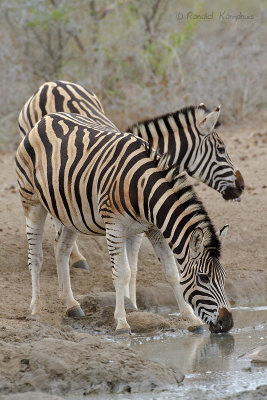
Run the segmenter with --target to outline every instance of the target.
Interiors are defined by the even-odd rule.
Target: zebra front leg
[[[131,273],[128,261],[126,249],[126,239],[120,229],[115,228],[113,224],[111,229],[107,224],[106,231],[106,238],[110,257],[112,266],[112,278],[116,293],[116,305],[114,315],[117,324],[116,329],[116,334],[130,333],[130,327],[126,320],[126,315],[124,303],[125,288],[129,283]]]
[[[85,315],[78,302],[74,299],[71,287],[70,277],[69,270],[69,259],[71,251],[76,240],[78,235],[77,233],[73,232],[64,226],[60,224],[60,229],[58,233],[57,242],[55,250],[56,259],[58,275],[59,287],[59,297],[63,302],[67,309],[67,316],[75,318],[83,317]]]
[[[143,236],[143,232],[142,234],[138,234],[127,238],[126,241],[126,247],[128,260],[131,272],[130,281],[129,280],[129,285],[126,286],[125,291],[125,296],[129,298],[136,309],[137,309],[136,298],[136,280],[138,265],[138,255],[141,244],[141,243]]]
[[[160,231],[154,230],[149,230],[146,234],[152,245],[159,260],[163,265],[166,277],[173,290],[180,312],[182,318],[190,323],[191,326],[197,327],[203,325],[202,321],[197,317],[195,315],[190,305],[186,303],[181,292],[179,272],[176,263],[175,259],[171,250],[167,242]]]
[[[28,242],[28,266],[31,273],[32,283],[32,298],[30,306],[33,315],[40,313],[41,309],[40,288],[40,272],[42,267],[43,257],[42,243],[43,231],[46,218],[47,212],[41,204],[37,204],[25,207],[26,221],[26,230]]]
[[[77,244],[75,240],[70,256],[70,266],[77,268],[88,270],[89,270],[89,266],[86,260],[82,254],[80,252]],[[60,231],[61,227],[62,224],[57,220],[51,216],[51,219],[57,234],[55,241],[55,247],[57,244],[57,238]]]

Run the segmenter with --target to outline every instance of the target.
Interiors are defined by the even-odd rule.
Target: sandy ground
[[[70,356],[75,351],[82,355],[79,367],[84,373],[80,383],[84,391],[91,392],[99,385],[105,390],[118,390],[119,385],[127,391],[141,390],[136,382],[146,382],[148,390],[159,385],[173,384],[182,379],[179,373],[147,361],[146,368],[141,368],[144,363],[132,350],[112,342],[108,344],[101,337],[91,336],[81,337],[75,326],[64,318],[64,306],[59,303],[57,296],[57,277],[53,249],[54,232],[49,220],[47,223],[44,240],[44,263],[41,276],[41,291],[43,303],[43,313],[37,320],[28,319],[31,294],[31,283],[27,263],[27,248],[24,216],[17,189],[13,152],[0,154],[0,308],[0,393],[18,392],[37,389],[56,394],[63,394],[69,390],[76,390],[79,384],[75,369],[66,367],[71,363],[78,361]],[[266,237],[267,231],[267,183],[266,179],[267,161],[267,135],[265,118],[260,124],[249,120],[245,126],[220,127],[220,133],[227,145],[229,154],[242,173],[245,180],[246,188],[241,202],[225,202],[219,194],[202,184],[196,184],[195,189],[204,203],[217,229],[228,223],[230,228],[221,259],[226,271],[226,290],[232,305],[260,305],[267,301]],[[73,291],[75,296],[90,294],[91,299],[97,298],[99,293],[113,291],[110,265],[105,238],[79,237],[79,245],[91,268],[89,272],[82,270],[71,270],[71,278]],[[144,308],[154,305],[174,305],[174,299],[168,287],[162,270],[148,242],[144,240],[141,250],[137,285],[138,289],[138,305]],[[179,322],[156,320],[143,318],[139,315],[130,317],[133,330],[149,331],[151,321],[152,329],[175,329],[184,328],[183,324]],[[86,323],[101,336],[103,328],[113,330],[112,306],[103,313],[91,311]],[[117,374],[110,368],[104,383],[100,373],[89,379],[87,374],[89,361],[92,370],[97,371],[108,365],[107,358],[116,362]],[[51,362],[52,356],[64,347],[64,359],[56,360],[60,374],[56,371]],[[98,363],[94,364],[92,358],[93,348],[97,349]],[[58,384],[42,386],[42,382],[56,380]],[[139,375],[133,372],[134,365],[140,366]],[[90,353],[83,354],[82,349],[85,343]],[[41,378],[36,371],[42,371]],[[41,354],[41,362],[36,354]],[[121,373],[127,370],[124,377]],[[121,355],[116,359],[115,354]]]

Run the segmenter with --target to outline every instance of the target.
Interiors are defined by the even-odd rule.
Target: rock
[[[168,320],[164,317],[160,315],[147,312],[136,312],[138,311],[130,313],[127,317],[127,321],[131,327],[131,331],[134,333],[143,333],[151,331],[157,331],[163,329],[172,329],[171,325]]]
[[[252,363],[256,363],[267,364],[267,344],[264,344],[264,345],[256,347],[251,351],[243,355],[241,358],[248,358],[250,359]]]

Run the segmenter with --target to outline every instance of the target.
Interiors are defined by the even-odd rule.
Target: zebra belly
[[[75,212],[72,211],[71,217],[66,213],[66,209],[63,207],[57,208],[57,215],[54,209],[49,209],[40,197],[39,199],[42,204],[47,210],[51,216],[61,222],[65,226],[72,231],[81,234],[87,235],[106,236],[106,224],[103,218],[100,216],[98,212],[94,212],[93,214],[88,212],[84,215],[84,209],[83,211],[75,209]],[[151,228],[151,224],[139,222],[131,218],[127,215],[118,215],[114,214],[108,218],[108,222],[115,226],[117,231],[125,237],[130,237],[140,233],[143,233],[147,231]]]
[[[44,175],[42,177],[42,170],[40,167],[36,172],[34,182],[34,191],[37,196],[39,201],[52,217],[60,222],[69,229],[78,233],[89,235],[105,235],[105,222],[100,216],[97,203],[94,199],[94,196],[91,198],[86,197],[85,193],[75,190],[74,185],[68,184],[64,181],[61,186],[58,179],[54,179],[49,183],[49,178]]]
[[[69,229],[75,232],[87,235],[97,235],[104,236],[106,233],[106,224],[110,223],[115,224],[122,234],[126,237],[132,236],[136,234],[146,232],[151,226],[151,224],[140,220],[134,219],[125,212],[119,213],[114,210],[109,209],[108,217],[102,214],[98,207],[97,193],[92,192],[92,198],[87,198],[82,191],[75,196],[71,190],[71,185],[68,193],[60,191],[58,184],[53,183],[53,192],[49,187],[46,180],[44,180],[38,189],[35,185],[35,192],[37,195],[40,202],[52,217],[59,221]],[[40,182],[40,176],[38,178]]]
[[[80,209],[77,204],[72,205],[68,204],[67,206],[57,199],[56,206],[49,207],[47,202],[45,202],[42,198],[38,196],[41,203],[51,215],[69,229],[75,232],[80,233],[87,235],[105,235],[105,223],[99,214],[98,211],[92,210],[92,212],[88,210],[88,207],[84,207]]]

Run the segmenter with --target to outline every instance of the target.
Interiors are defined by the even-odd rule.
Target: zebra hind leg
[[[126,249],[126,239],[123,234],[119,227],[114,224],[110,224],[111,228],[107,223],[106,228],[106,238],[110,257],[112,266],[112,277],[116,293],[116,305],[114,315],[117,324],[115,333],[118,335],[130,334],[130,327],[126,319],[126,315],[124,303],[125,287],[129,286],[130,275],[131,273],[128,261]]]
[[[77,233],[73,232],[64,226],[60,224],[60,230],[59,230],[55,248],[56,261],[57,265],[58,276],[59,286],[59,297],[65,305],[67,309],[67,316],[74,318],[79,318],[85,315],[78,302],[74,299],[71,287],[69,268],[69,260],[71,251],[75,242],[77,238]]]
[[[30,306],[33,315],[40,313],[41,309],[40,286],[40,272],[42,267],[43,259],[42,241],[43,235],[43,231],[46,218],[47,212],[39,202],[39,204],[35,204],[25,208],[26,220],[26,230],[28,242],[28,266],[31,274],[32,282],[32,298]]]
[[[75,268],[86,269],[84,270],[89,270],[89,266],[86,260],[82,254],[80,252],[77,244],[75,240],[70,256],[70,266]],[[57,236],[56,237],[56,241],[57,243],[57,238],[61,228],[61,224],[58,220],[54,219],[51,215],[51,219],[53,224],[56,231]],[[55,244],[56,247],[56,242]]]
[[[136,309],[137,309],[136,298],[136,280],[138,265],[138,255],[141,244],[142,238],[143,238],[143,234],[138,234],[127,238],[126,243],[127,254],[129,265],[131,270],[131,274],[130,278],[129,285],[126,286],[125,291],[125,296],[129,298]]]

